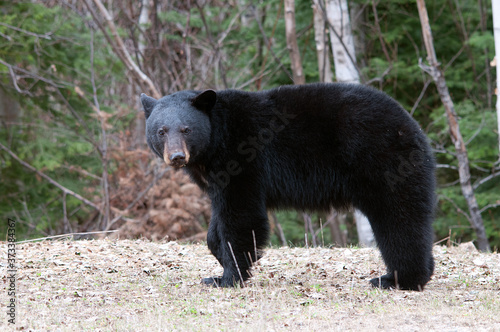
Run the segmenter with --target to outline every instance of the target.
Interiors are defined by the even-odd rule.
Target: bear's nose
[[[185,164],[186,155],[182,152],[176,152],[171,154],[169,160],[170,158],[171,163],[176,166],[180,166]]]

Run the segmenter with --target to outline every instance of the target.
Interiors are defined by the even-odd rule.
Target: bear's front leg
[[[269,229],[266,210],[264,206],[263,202],[256,206],[250,202],[246,204],[242,201],[241,197],[237,198],[231,198],[223,200],[222,202],[212,199],[212,216],[207,236],[208,247],[224,269],[222,277],[215,277],[203,278],[202,283],[217,287],[233,287],[238,284],[241,284],[251,276],[250,271],[251,265],[259,259],[259,252],[264,246],[267,241]]]

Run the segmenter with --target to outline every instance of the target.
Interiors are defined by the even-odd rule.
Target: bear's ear
[[[206,112],[210,111],[215,104],[217,99],[216,92],[213,90],[205,90],[196,96],[192,101],[192,105],[197,108]]]
[[[140,99],[144,109],[146,118],[147,119],[150,115],[153,109],[156,104],[157,100],[152,97],[147,96],[147,95],[143,93],[140,95]]]

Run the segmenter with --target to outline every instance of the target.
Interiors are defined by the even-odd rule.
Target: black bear
[[[327,210],[331,208],[357,208],[368,217],[388,273],[369,282],[376,287],[421,290],[431,277],[434,267],[432,252],[433,235],[432,224],[435,201],[435,163],[429,143],[418,125],[398,103],[384,93],[363,85],[336,83],[283,86],[262,92],[247,92],[235,90],[180,91],[157,100],[142,93],[141,100],[145,113],[147,142],[154,153],[174,168],[184,168],[190,176],[210,197],[212,204],[212,215],[207,237],[208,247],[224,269],[223,276],[202,279],[205,284],[226,287],[234,286],[249,278],[251,265],[260,257],[260,249],[267,244],[269,231],[267,209]]]

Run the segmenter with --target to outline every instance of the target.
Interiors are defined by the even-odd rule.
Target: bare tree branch
[[[74,171],[86,176],[93,178],[100,181],[102,180],[101,177],[98,176],[87,171],[83,169],[79,166],[69,165],[66,164],[59,167],[64,168],[70,171]]]
[[[144,74],[133,60],[117,30],[112,18],[108,11],[100,0],[93,0],[95,4],[103,16],[105,20],[113,38],[113,42],[111,45],[113,49],[130,73],[132,74],[139,85],[148,89],[154,98],[161,98],[161,95],[154,84],[148,76]],[[85,0],[85,4],[96,22],[105,35],[108,34],[100,23],[88,0]]]
[[[372,84],[374,82],[382,82],[384,77],[388,75],[389,73],[393,68],[392,64],[388,66],[380,76],[376,77],[373,78],[369,80],[365,83],[363,83],[369,85]]]
[[[472,226],[473,223],[470,216],[457,205],[452,199],[448,197],[443,195],[439,195],[439,198],[443,199],[447,201],[453,205],[457,212],[461,214],[466,217],[466,218]]]
[[[18,92],[22,94],[25,94],[31,97],[34,95],[28,90],[21,90],[17,83],[17,77],[11,65],[7,63],[0,59],[0,63],[1,63],[7,67],[12,80],[13,85]]]
[[[16,160],[24,166],[30,170],[34,172],[61,190],[66,194],[68,194],[78,199],[88,205],[99,211],[100,211],[100,207],[78,194],[61,185],[50,177],[35,168],[29,164],[20,159],[14,152],[2,144],[0,142],[0,149],[4,150],[8,153]]]
[[[484,112],[483,111],[483,116],[481,122],[481,123],[474,133],[465,143],[467,145],[469,145],[480,133],[483,130],[486,123],[486,117]]]
[[[499,207],[500,205],[500,201],[497,201],[498,203],[491,204],[487,205],[480,210],[480,213],[482,213],[487,210],[493,208]]]
[[[438,164],[437,163],[436,168],[446,168],[456,170],[458,171],[458,167],[452,165],[446,164]]]
[[[8,24],[0,22],[0,25],[16,31],[21,32],[27,35],[33,36],[39,38],[48,39],[46,40],[51,40],[51,38],[52,32],[51,32],[44,34],[43,35],[31,32]]]
[[[281,61],[277,56],[273,50],[272,45],[269,39],[266,34],[263,26],[261,21],[258,19],[256,19],[259,29],[264,40],[264,42],[269,52],[277,63],[280,69],[293,81],[293,79],[292,75],[285,67]],[[257,17],[257,9],[255,9],[255,17]],[[265,63],[264,61],[263,65],[264,67]],[[274,30],[273,28],[273,32],[274,34]]]
[[[159,172],[157,172],[154,178],[151,182],[143,191],[139,193],[136,197],[125,209],[121,211],[117,211],[117,209],[114,209],[115,211],[118,215],[112,220],[108,224],[105,230],[106,231],[107,231],[117,222],[124,217],[125,213],[126,215],[130,209],[135,206],[136,203],[146,195],[149,191],[167,171],[171,169],[170,167],[165,167]]]
[[[427,80],[424,84],[424,87],[423,87],[421,92],[419,96],[413,106],[410,112],[410,114],[412,117],[419,104],[425,94],[426,91],[428,87],[432,81],[431,80]]]
[[[196,6],[199,10],[200,16],[204,25],[209,42],[214,52],[214,57],[218,66],[220,67],[220,71],[223,83],[225,88],[227,88],[228,84],[226,74],[226,70],[221,58],[220,47],[220,45],[214,42],[209,26],[206,20],[203,8],[199,5],[198,1],[195,1]]]
[[[458,121],[458,117],[446,83],[444,75],[437,60],[430,24],[425,4],[425,0],[416,0],[422,28],[422,33],[427,54],[427,58],[429,65],[420,64],[421,68],[430,74],[435,83],[442,102],[444,106],[449,126],[451,139],[455,147],[459,168],[459,173],[461,190],[469,209],[469,221],[474,229],[477,237],[479,251],[490,251],[490,247],[482,218],[471,182],[471,176],[467,149],[463,139]]]
[[[375,24],[377,35],[379,39],[382,50],[385,56],[388,63],[392,65],[392,60],[387,49],[387,47],[383,37],[382,32],[380,25],[377,8],[378,2],[379,1],[372,1],[372,9],[373,11]]]
[[[71,87],[70,83],[65,85],[59,84],[54,81],[50,79],[45,78],[27,70],[14,65],[9,64],[0,59],[0,63],[12,69],[22,73],[34,79],[42,81],[46,83],[55,88],[56,93],[67,107],[71,114],[76,118],[86,131],[87,135],[84,135],[83,138],[94,146],[100,152],[99,146],[92,138],[94,135],[90,128],[84,120],[76,111],[71,105],[66,98],[61,92],[60,89],[64,87],[65,88]],[[21,93],[30,94],[28,90],[27,92],[20,91]],[[77,87],[75,87],[75,91],[77,91]]]
[[[480,186],[485,183],[494,178],[500,176],[500,172],[496,172],[486,177],[475,183],[473,187],[475,191],[479,186]]]

